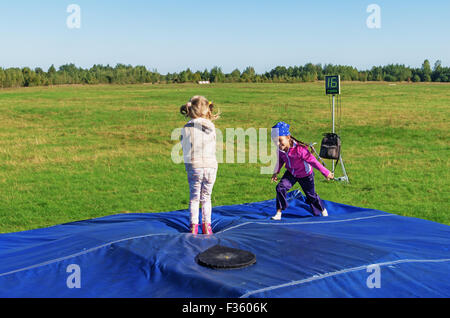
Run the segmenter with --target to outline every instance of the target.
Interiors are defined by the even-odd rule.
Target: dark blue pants
[[[306,202],[311,206],[312,212],[315,216],[319,216],[324,209],[323,203],[319,196],[315,191],[314,178],[314,173],[306,177],[302,178],[297,178],[292,175],[289,171],[286,171],[280,181],[276,187],[276,204],[277,210],[285,210],[288,206],[286,197],[288,192],[297,181],[299,183],[306,197]]]

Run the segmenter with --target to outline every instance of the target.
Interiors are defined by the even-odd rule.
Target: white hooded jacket
[[[218,166],[216,155],[216,134],[215,127],[212,121],[204,118],[196,118],[190,120],[183,128],[181,134],[181,141],[186,168],[217,168]]]

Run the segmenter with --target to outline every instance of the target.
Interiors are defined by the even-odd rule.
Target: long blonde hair
[[[190,99],[188,103],[180,107],[180,113],[186,117],[189,117],[193,119],[202,117],[211,120],[215,120],[220,117],[220,113],[213,114],[214,103],[210,102],[203,96],[196,95]]]

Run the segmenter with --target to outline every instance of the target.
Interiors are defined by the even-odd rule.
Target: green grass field
[[[331,131],[331,116],[328,97],[324,95],[324,82],[299,84],[227,84],[193,85],[66,86],[11,89],[0,90],[0,232],[20,231],[119,213],[142,212],[161,212],[188,208],[189,195],[186,175],[182,164],[173,164],[170,154],[176,141],[170,139],[172,130],[183,125],[185,120],[179,113],[179,106],[194,95],[201,94],[214,101],[223,114],[215,126],[223,131],[227,128],[270,128],[278,119],[290,122],[292,135],[304,141],[321,143],[322,133]],[[450,84],[428,84],[344,83],[342,90],[343,113],[341,134],[345,164],[351,181],[349,185],[326,181],[316,172],[317,191],[323,199],[362,207],[378,209],[392,213],[426,219],[450,225],[449,198]],[[213,195],[213,205],[226,205],[258,201],[275,198],[275,185],[270,183],[270,175],[259,174],[262,164],[220,164]]]

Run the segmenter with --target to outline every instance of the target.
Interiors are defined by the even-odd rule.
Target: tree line
[[[149,70],[144,66],[135,66],[118,64],[114,67],[99,65],[95,65],[88,69],[77,67],[73,64],[62,65],[57,69],[52,65],[46,72],[41,68],[32,69],[28,67],[20,68],[0,68],[0,88],[42,86],[68,84],[127,84],[150,83],[181,83],[205,81],[214,82],[271,82],[282,83],[311,82],[324,79],[325,75],[341,75],[341,80],[352,81],[385,81],[394,82],[398,81],[425,82],[450,82],[450,67],[444,67],[438,59],[431,68],[430,60],[425,60],[420,68],[414,68],[400,64],[391,64],[384,66],[375,66],[368,70],[359,70],[355,67],[329,64],[324,65],[308,63],[302,66],[278,66],[267,72],[258,75],[254,68],[250,66],[241,71],[236,69],[229,73],[224,73],[221,68],[216,66],[209,70],[192,72],[189,68],[178,73],[161,74],[156,70]]]

